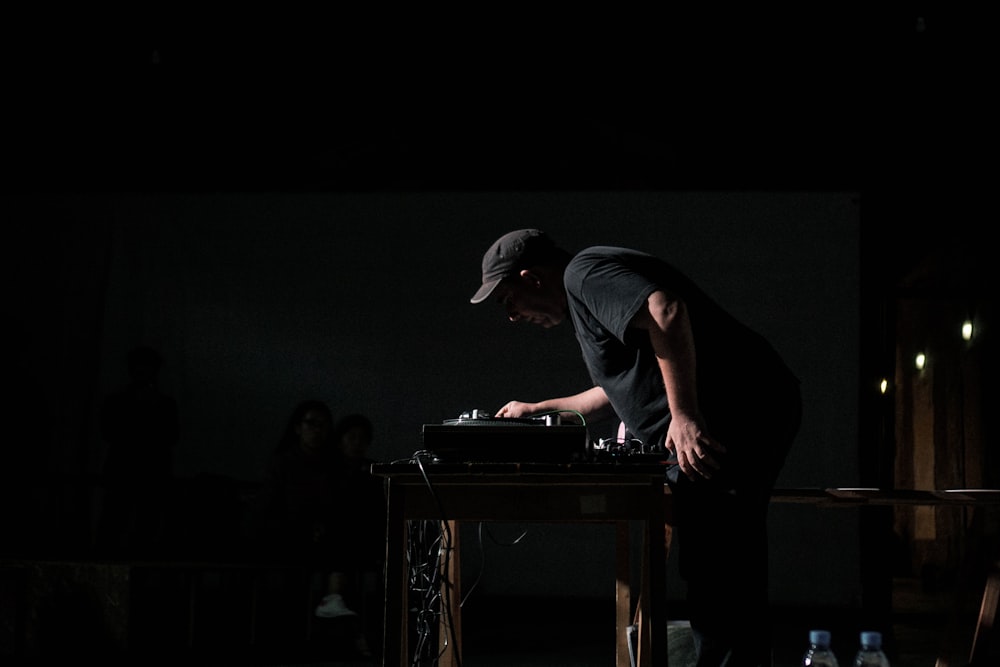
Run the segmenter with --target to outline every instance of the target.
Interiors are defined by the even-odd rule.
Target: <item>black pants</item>
[[[675,529],[681,574],[687,586],[688,611],[698,657],[698,667],[749,665],[756,667],[770,664],[771,640],[768,593],[767,496],[748,497],[744,495],[717,492],[693,483],[690,488],[674,493]]]
[[[698,659],[696,667],[765,667],[772,664],[771,623],[769,600],[768,541],[767,516],[772,488],[801,422],[801,409],[796,391],[783,415],[786,426],[777,433],[770,423],[769,441],[749,446],[749,440],[733,444],[743,445],[736,455],[731,444],[725,472],[708,481],[691,481],[682,476],[668,481],[673,493],[674,531],[679,557],[679,570],[686,584],[690,620]]]

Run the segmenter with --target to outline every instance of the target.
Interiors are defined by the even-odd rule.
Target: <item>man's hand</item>
[[[519,401],[510,401],[505,405],[496,413],[495,417],[510,418],[518,418],[530,416],[537,411],[534,403],[527,403]]]
[[[721,465],[715,455],[725,453],[725,447],[707,434],[698,421],[684,415],[673,414],[667,433],[665,446],[675,453],[681,471],[691,480],[710,479]]]

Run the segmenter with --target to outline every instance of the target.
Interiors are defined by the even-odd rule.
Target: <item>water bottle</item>
[[[860,647],[856,655],[853,663],[853,667],[890,667],[889,661],[882,649],[882,636],[880,632],[872,631],[864,631],[860,633]]]
[[[809,631],[809,646],[805,653],[801,662],[801,667],[839,667],[837,659],[831,648],[831,633],[826,630],[820,630],[818,629]]]

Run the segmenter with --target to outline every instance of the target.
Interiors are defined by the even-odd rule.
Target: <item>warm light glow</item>
[[[926,356],[922,353],[917,353],[915,360],[915,365],[918,370],[922,370],[925,366],[926,362]]]
[[[888,386],[888,380],[886,379],[882,379],[880,383],[880,391],[883,395],[887,392]]]
[[[971,320],[966,320],[962,325],[961,333],[962,337],[965,341],[971,340],[973,331],[973,325]]]

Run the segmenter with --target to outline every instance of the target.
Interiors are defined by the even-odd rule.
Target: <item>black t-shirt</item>
[[[659,367],[646,332],[627,326],[652,293],[660,288],[686,302],[696,349],[699,408],[710,433],[729,449],[769,445],[751,440],[773,430],[774,421],[798,410],[789,402],[798,400],[798,381],[768,341],[729,314],[681,272],[663,260],[642,252],[623,248],[598,246],[581,251],[569,262],[564,275],[570,313],[582,354],[593,382],[604,389],[616,413],[634,437],[648,446],[663,446],[670,417]],[[756,416],[762,416],[770,426],[753,425]]]

